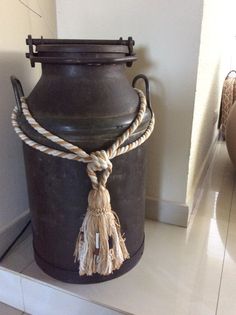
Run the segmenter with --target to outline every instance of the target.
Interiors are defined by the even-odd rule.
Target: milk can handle
[[[25,96],[24,95],[24,92],[22,86],[20,82],[16,77],[12,76],[10,77],[14,93],[15,97],[16,103],[19,113],[21,113],[21,97]]]
[[[132,82],[132,86],[135,87],[137,81],[141,79],[144,81],[145,86],[145,90],[147,105],[149,108],[151,112],[153,112],[151,104],[150,93],[150,87],[148,78],[143,74],[138,74],[140,75],[135,76]]]

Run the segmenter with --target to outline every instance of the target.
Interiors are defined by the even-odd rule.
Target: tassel
[[[119,269],[122,263],[130,257],[125,244],[125,240],[121,235],[119,219],[116,213],[111,208],[109,191],[104,186],[99,185],[98,189],[92,189],[89,194],[88,199],[88,208],[76,242],[75,253],[74,251],[75,262],[80,262],[79,273],[81,275],[91,275],[94,273],[98,273],[102,275],[110,275],[114,270]]]

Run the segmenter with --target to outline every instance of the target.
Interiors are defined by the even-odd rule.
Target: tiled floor
[[[30,294],[31,288],[37,292],[37,283],[43,283],[47,285],[47,289],[52,288],[66,299],[66,296],[76,296],[89,301],[104,305],[117,310],[121,313],[140,315],[236,315],[236,190],[234,170],[229,160],[224,144],[219,144],[213,161],[204,184],[200,201],[191,217],[191,221],[187,229],[151,221],[146,222],[146,245],[144,255],[139,265],[127,274],[115,280],[99,284],[89,285],[73,285],[60,282],[51,278],[41,271],[34,262],[31,243],[31,236],[29,232],[24,238],[6,258],[2,265],[22,274],[23,295]],[[8,314],[22,314],[18,312]],[[24,302],[27,303],[27,295]],[[64,314],[58,310],[58,314]],[[0,314],[4,314],[0,309]],[[38,312],[37,314],[47,314]]]
[[[28,314],[27,314],[23,312],[9,306],[5,304],[1,303],[0,304],[0,314],[3,315],[30,315]]]

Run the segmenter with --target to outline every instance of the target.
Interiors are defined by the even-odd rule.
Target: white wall
[[[29,33],[35,36],[55,37],[56,31],[55,5],[54,0],[47,1],[47,0],[39,1],[35,0],[23,1],[42,16],[40,17],[30,11],[17,0],[1,0],[0,3],[0,149],[0,236],[3,232],[5,241],[7,237],[6,233],[28,209],[28,205],[21,143],[15,134],[11,126],[10,117],[15,101],[9,77],[12,74],[16,75],[22,82],[26,95],[30,90],[39,74],[39,71],[31,68],[29,61],[24,57],[27,50],[25,43],[25,39]],[[0,237],[0,253],[3,239]]]
[[[149,167],[147,187],[148,202],[148,209],[152,208],[150,215],[171,223],[186,224],[186,222],[174,222],[171,218],[173,212],[178,208],[180,212],[184,211],[184,221],[188,210],[185,204],[189,158],[191,131],[197,72],[203,0],[185,0],[148,0],[121,0],[117,1],[105,0],[96,1],[68,0],[57,0],[58,38],[99,38],[118,39],[121,35],[124,39],[131,35],[136,42],[135,50],[139,58],[130,71],[129,76],[143,72],[151,78],[152,99],[157,118],[156,128],[149,145]],[[166,209],[163,215],[162,209]]]
[[[203,178],[210,160],[214,146],[214,142],[218,135],[217,126],[223,81],[227,73],[230,70],[231,52],[230,48],[236,28],[232,26],[235,22],[234,14],[236,5],[234,0],[204,0],[204,6],[200,49],[199,60],[197,84],[195,97],[194,114],[191,144],[188,183],[186,200],[189,205],[193,206],[197,196],[200,183]]]

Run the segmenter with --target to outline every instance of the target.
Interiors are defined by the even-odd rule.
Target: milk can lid
[[[29,47],[29,51],[25,56],[30,59],[32,67],[34,67],[35,62],[46,63],[75,64],[83,64],[92,65],[126,63],[127,66],[132,66],[132,62],[137,59],[133,51],[133,47],[135,43],[131,36],[128,40],[124,40],[121,38],[118,40],[108,40],[74,39],[49,39],[39,38],[33,39],[30,34],[26,40],[26,43]]]

